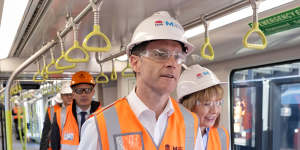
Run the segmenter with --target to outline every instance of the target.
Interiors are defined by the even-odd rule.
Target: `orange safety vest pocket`
[[[142,132],[135,132],[133,133],[127,133],[116,135],[114,137],[115,142],[117,149],[118,150],[144,150],[144,145],[142,136]]]

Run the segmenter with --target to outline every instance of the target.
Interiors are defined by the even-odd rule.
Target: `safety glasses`
[[[61,96],[68,97],[72,96],[72,93],[64,93],[66,94],[61,94]]]
[[[185,62],[186,57],[186,53],[182,52],[175,51],[171,51],[164,49],[153,49],[149,50],[146,50],[139,55],[146,57],[159,61],[166,62],[167,62],[173,55],[175,59],[177,63],[177,64],[181,64]]]
[[[220,101],[209,101],[201,102],[197,101],[197,105],[201,105],[205,107],[213,107],[214,106],[221,107],[223,103],[223,100],[218,100]]]
[[[93,88],[75,88],[73,89],[76,94],[82,94],[84,91],[86,94],[90,94],[92,92]]]

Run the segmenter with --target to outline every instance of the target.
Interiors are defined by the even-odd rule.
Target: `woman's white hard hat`
[[[184,30],[182,26],[180,25],[178,21],[171,17],[167,11],[158,11],[160,12],[155,12],[154,14],[143,21],[138,25],[132,37],[131,41],[128,45],[126,49],[127,53],[130,57],[131,51],[133,47],[143,42],[155,40],[173,40],[178,41],[182,43],[186,49],[187,54],[189,54],[193,51],[194,47],[191,43],[188,42],[186,37],[184,35]]]
[[[222,84],[215,74],[210,70],[197,64],[189,67],[185,70],[182,73],[179,79],[177,87],[177,99],[179,100],[185,96],[210,87],[220,84]]]

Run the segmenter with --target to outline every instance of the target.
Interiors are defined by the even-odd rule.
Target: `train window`
[[[236,150],[262,150],[266,149],[279,150],[292,150],[300,149],[300,60],[285,62],[267,65],[235,70],[232,71],[230,77],[230,95],[231,125],[231,130],[232,148]]]

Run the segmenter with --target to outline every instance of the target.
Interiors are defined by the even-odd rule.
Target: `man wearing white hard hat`
[[[70,87],[70,82],[66,81],[65,80],[62,84],[61,91],[55,96],[51,99],[54,99],[56,103],[56,105],[49,107],[48,108],[47,113],[45,117],[43,130],[42,131],[42,135],[40,145],[40,150],[45,150],[50,149],[50,139],[51,125],[53,122],[54,114],[60,109],[65,109],[66,107],[67,106],[71,104],[73,100],[72,97],[72,90]]]
[[[197,136],[199,123],[196,115],[187,110],[170,97],[170,93],[175,89],[181,72],[181,65],[185,60],[186,56],[193,51],[193,47],[184,36],[184,31],[181,25],[165,11],[161,11],[155,13],[140,23],[137,27],[130,43],[127,47],[127,53],[129,57],[132,68],[136,75],[136,86],[127,97],[122,98],[107,107],[86,122],[81,130],[82,137],[79,148],[81,150],[87,149],[92,150],[100,149],[105,150],[110,150],[125,149],[129,150],[138,149],[152,150],[156,149],[163,150],[197,150],[202,150],[202,136]]]
[[[228,150],[230,146],[230,140],[228,132],[225,128],[219,127],[221,106],[223,102],[223,91],[220,80],[216,76],[213,72],[206,68],[199,65],[193,65],[189,67],[182,73],[178,82],[177,91],[178,98],[180,102],[188,109],[198,115],[200,122],[200,126],[201,132],[198,133],[203,136],[203,143],[205,150]]]

